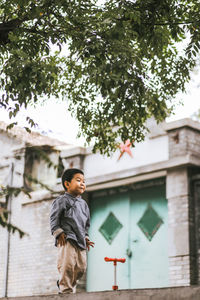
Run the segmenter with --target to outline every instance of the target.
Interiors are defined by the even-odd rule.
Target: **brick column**
[[[189,220],[189,194],[188,175],[187,168],[182,168],[178,169],[167,171],[167,179],[166,184],[168,204],[169,236],[169,277],[171,286],[177,286],[190,285],[190,253]]]
[[[197,166],[193,166],[191,163],[187,165],[178,167],[168,170],[166,184],[166,191],[168,202],[169,224],[169,270],[170,286],[195,284],[196,280],[196,259],[195,246],[196,242],[195,233],[195,206],[191,188],[190,178],[196,171]],[[167,129],[169,140],[169,159],[173,159],[174,163],[178,162],[180,157],[184,157],[188,156],[194,158],[199,157],[200,149],[200,124],[189,119],[184,119],[179,121],[173,122],[167,125]]]
[[[61,151],[60,155],[65,169],[72,168],[76,168],[83,169],[83,163],[86,150],[86,149],[81,147],[77,147],[75,146]]]

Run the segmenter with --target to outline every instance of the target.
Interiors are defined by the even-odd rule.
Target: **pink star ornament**
[[[131,147],[131,143],[129,139],[127,140],[126,141],[124,145],[123,141],[119,146],[120,150],[120,154],[118,160],[120,160],[120,159],[125,152],[126,152],[132,157],[133,157],[130,147]]]

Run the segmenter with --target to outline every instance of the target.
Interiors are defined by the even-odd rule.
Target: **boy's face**
[[[71,181],[72,182],[65,181],[64,183],[68,193],[74,196],[76,196],[80,195],[84,193],[86,187],[85,184],[84,175],[80,173],[78,173],[74,175]]]

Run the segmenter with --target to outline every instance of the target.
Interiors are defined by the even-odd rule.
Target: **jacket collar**
[[[81,196],[80,195],[75,197],[76,196],[74,196],[71,194],[67,192],[65,192],[66,195],[70,197],[74,200],[80,200],[81,198]]]

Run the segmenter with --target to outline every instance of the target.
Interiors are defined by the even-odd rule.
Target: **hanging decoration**
[[[131,147],[131,143],[129,139],[124,143],[122,142],[119,146],[120,150],[120,154],[118,160],[120,160],[120,159],[125,152],[126,152],[132,157],[133,157],[130,147]]]

